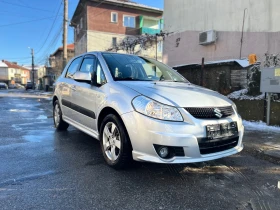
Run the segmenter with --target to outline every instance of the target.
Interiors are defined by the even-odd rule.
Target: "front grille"
[[[234,113],[232,106],[229,106],[225,107],[216,107],[198,108],[192,107],[184,108],[194,117],[200,119],[218,119],[227,117],[233,115]],[[219,110],[217,115],[217,110],[215,113],[215,109],[217,109]],[[221,114],[219,118],[219,113]]]
[[[224,151],[235,147],[236,145],[237,147],[239,137],[238,136],[230,139],[221,139],[211,140],[204,138],[206,139],[200,139],[198,143],[199,145],[200,153],[203,154],[209,154]]]

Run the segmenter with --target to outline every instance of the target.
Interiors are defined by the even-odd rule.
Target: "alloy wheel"
[[[121,138],[119,130],[117,126],[112,122],[108,122],[105,126],[103,132],[103,145],[104,151],[108,159],[112,161],[116,161],[118,158],[120,154],[121,148]]]
[[[56,127],[58,126],[60,122],[60,116],[61,118],[60,114],[61,115],[60,113],[60,109],[58,104],[55,105],[54,114],[54,119]]]

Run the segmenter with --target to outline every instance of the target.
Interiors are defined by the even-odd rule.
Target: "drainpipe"
[[[247,8],[244,9],[243,21],[242,30],[241,39],[240,54],[239,58],[241,59],[242,49],[243,42],[244,30],[245,17]]]
[[[201,86],[205,87],[204,86],[204,57],[202,58],[201,71]]]

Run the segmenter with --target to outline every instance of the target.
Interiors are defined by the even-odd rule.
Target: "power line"
[[[51,33],[57,18],[62,4],[62,0],[61,2],[58,9],[54,20],[52,24],[48,34],[46,38],[43,43],[39,49],[36,54],[38,54],[43,48],[46,43],[47,39],[48,40],[50,33]]]
[[[57,29],[59,29],[53,38],[50,42],[49,44],[42,54],[38,59],[36,59],[38,64],[39,63],[40,63],[45,60],[45,59],[48,55],[50,51],[51,49],[52,51],[52,47],[56,46],[59,40],[59,38],[62,32],[62,26],[61,26]]]
[[[0,25],[0,27],[4,27],[13,25],[17,25],[26,23],[38,21],[47,19],[51,19],[55,17],[46,17],[44,18],[38,19],[22,22],[12,23],[10,24]]]
[[[20,4],[14,3],[3,1],[1,0],[0,2],[3,3],[17,6],[22,7],[28,8],[31,9],[43,11],[47,12],[51,12],[53,11],[43,9],[37,8],[32,7]]]

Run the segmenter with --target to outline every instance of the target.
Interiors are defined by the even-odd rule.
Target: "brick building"
[[[71,26],[74,27],[75,49],[75,55],[90,51],[104,51],[120,43],[124,38],[136,36],[143,34],[152,34],[159,33],[161,29],[162,17],[163,11],[159,9],[140,4],[134,2],[117,0],[80,0],[71,21]],[[145,50],[142,49],[137,52],[139,54],[151,57],[155,57],[156,52],[155,51],[157,46],[158,50],[159,60],[161,57],[161,50],[162,43],[160,42]]]
[[[62,46],[58,48],[54,53],[50,55],[49,59],[49,63],[51,68],[48,68],[48,70],[49,74],[53,74],[56,78],[60,75],[63,70],[63,48]],[[68,44],[67,47],[67,62],[74,57],[75,44]]]

